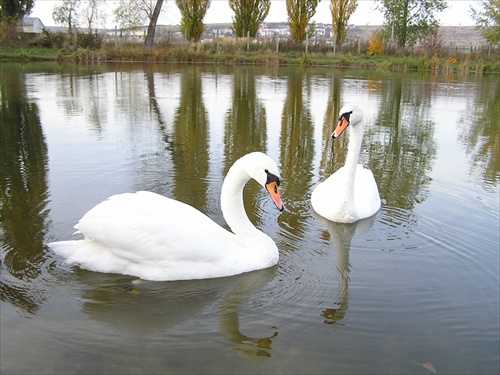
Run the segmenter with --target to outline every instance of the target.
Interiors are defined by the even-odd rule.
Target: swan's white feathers
[[[373,215],[380,209],[381,203],[380,197],[377,184],[372,171],[364,167],[360,164],[357,165],[354,188],[354,192],[356,199],[355,204],[359,219],[367,218]]]
[[[356,168],[354,191],[354,195],[356,199],[354,203],[355,207],[354,211],[348,207],[348,202],[341,200],[333,199],[335,191],[346,184],[346,168],[342,167],[323,182],[316,187],[311,197],[311,203],[315,211],[323,217],[335,222],[351,223],[356,221],[361,218],[366,218],[371,216],[380,209],[380,199],[378,193],[378,189],[372,171],[363,167],[363,165],[358,164]]]
[[[381,203],[378,188],[373,173],[358,163],[360,149],[364,132],[362,110],[356,105],[346,105],[340,111],[340,116],[346,113],[350,114],[350,132],[349,147],[345,165],[338,170],[323,182],[317,185],[311,196],[311,204],[315,211],[323,217],[333,222],[352,223],[358,220],[372,216],[380,209]]]
[[[258,178],[260,184],[266,175],[265,168],[277,173],[277,167],[270,158],[259,153],[253,153],[239,159],[237,167],[228,172],[230,191],[239,193],[225,195],[226,206],[232,211],[231,207],[241,207],[240,213],[229,215],[233,224],[226,218],[233,231],[229,231],[220,226],[203,213],[184,203],[150,192],[144,191],[114,195],[96,206],[86,213],[75,227],[84,236],[84,240],[54,242],[47,245],[57,254],[65,258],[67,263],[79,265],[83,269],[100,272],[124,274],[150,280],[175,280],[198,279],[228,276],[272,266],[278,262],[278,250],[271,238],[258,230],[250,223],[244,212],[241,193],[244,185],[250,177]]]
[[[119,256],[134,262],[159,259],[160,253],[162,259],[168,260],[169,256],[177,259],[190,258],[201,240],[209,247],[215,238],[223,238],[227,241],[234,240],[234,235],[218,225],[201,212],[186,204],[151,192],[142,191],[140,192],[115,195],[91,209],[80,221],[75,227],[88,238],[104,243],[114,252],[120,252]],[[200,261],[212,261],[217,254],[206,252],[198,254]],[[167,251],[174,243],[176,251]],[[190,236],[184,236],[188,229]]]

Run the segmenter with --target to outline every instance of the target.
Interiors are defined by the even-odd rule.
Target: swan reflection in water
[[[120,331],[131,333],[135,336],[144,336],[164,333],[168,335],[173,332],[185,335],[191,334],[196,342],[197,333],[214,331],[212,318],[216,313],[219,317],[218,328],[226,341],[239,356],[254,360],[260,360],[271,357],[272,339],[278,335],[276,327],[263,327],[263,330],[271,330],[270,334],[259,337],[245,335],[241,329],[243,312],[249,311],[248,307],[260,293],[267,283],[275,277],[275,267],[230,277],[213,279],[185,281],[162,282],[138,281],[131,284],[129,279],[120,276],[106,275],[80,270],[76,273],[86,280],[83,292],[83,310],[91,319],[108,325]],[[189,320],[196,319],[196,325],[189,324]],[[184,327],[195,327],[188,330]],[[168,336],[165,341],[170,342]]]
[[[345,318],[349,304],[349,287],[351,266],[349,256],[352,240],[355,235],[359,235],[366,234],[372,227],[375,221],[376,214],[368,218],[352,223],[339,223],[330,221],[317,214],[313,211],[314,217],[320,222],[325,225],[329,234],[337,255],[337,262],[336,267],[340,277],[336,298],[333,307],[324,308],[320,315],[324,318],[324,324],[337,324]]]
[[[263,288],[265,284],[274,278],[274,273],[268,269],[257,272],[252,272],[245,275],[246,279],[233,287],[230,293],[224,300],[221,305],[220,322],[220,329],[223,334],[225,341],[233,345],[233,350],[237,352],[240,356],[248,359],[259,360],[271,357],[271,353],[272,339],[278,336],[277,327],[271,327],[274,331],[272,335],[260,337],[248,336],[242,333],[240,319],[240,312],[243,305],[248,301],[253,293]]]

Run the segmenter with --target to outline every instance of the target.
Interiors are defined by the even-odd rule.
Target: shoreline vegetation
[[[238,40],[233,39],[230,43],[198,43],[189,45],[182,43],[160,44],[149,50],[139,43],[103,43],[99,49],[81,48],[43,48],[30,46],[26,48],[16,47],[0,47],[0,61],[17,61],[21,62],[50,61],[61,63],[78,63],[82,64],[112,62],[201,63],[240,65],[287,66],[289,65],[344,68],[368,69],[391,71],[426,71],[434,73],[482,74],[500,73],[500,60],[496,53],[492,54],[487,51],[468,53],[448,53],[438,50],[399,51],[393,50],[388,53],[368,55],[369,48],[358,46],[352,49],[335,53],[329,48],[311,48],[308,52],[307,47],[286,45],[278,50],[274,44],[248,44],[246,39]]]

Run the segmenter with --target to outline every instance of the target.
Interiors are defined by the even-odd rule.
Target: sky
[[[447,0],[448,8],[439,14],[438,18],[442,26],[472,26],[476,24],[471,18],[469,10],[471,4],[478,6],[479,1],[457,0]],[[375,9],[375,0],[358,0],[358,8],[349,20],[349,24],[360,25],[381,25],[383,22],[383,17],[381,13]],[[216,23],[232,23],[233,12],[228,5],[228,0],[212,0],[204,20],[205,24]],[[52,17],[52,12],[55,7],[60,5],[63,1],[49,0],[35,0],[35,5],[29,17],[39,17],[45,26],[62,26],[55,23]],[[174,0],[165,0],[162,13],[158,22],[161,25],[179,24],[180,16]],[[264,22],[287,22],[286,4],[286,0],[271,0],[271,5],[270,12]],[[331,16],[329,8],[330,0],[320,0],[315,16],[312,19],[318,23],[331,23]],[[117,7],[118,1],[106,0],[107,7],[106,27],[110,28],[114,28],[116,24],[113,13],[113,9]]]

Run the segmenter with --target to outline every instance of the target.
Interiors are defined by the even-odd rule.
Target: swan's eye
[[[276,183],[279,187],[280,183],[280,179],[277,176],[270,172],[266,169],[265,168],[265,172],[267,173],[267,178],[266,185],[273,182],[277,182]]]
[[[338,121],[341,121],[343,117],[344,118],[349,122],[350,120],[350,116],[353,112],[354,111],[349,111],[351,112],[347,112],[340,115],[342,116],[340,116]]]

